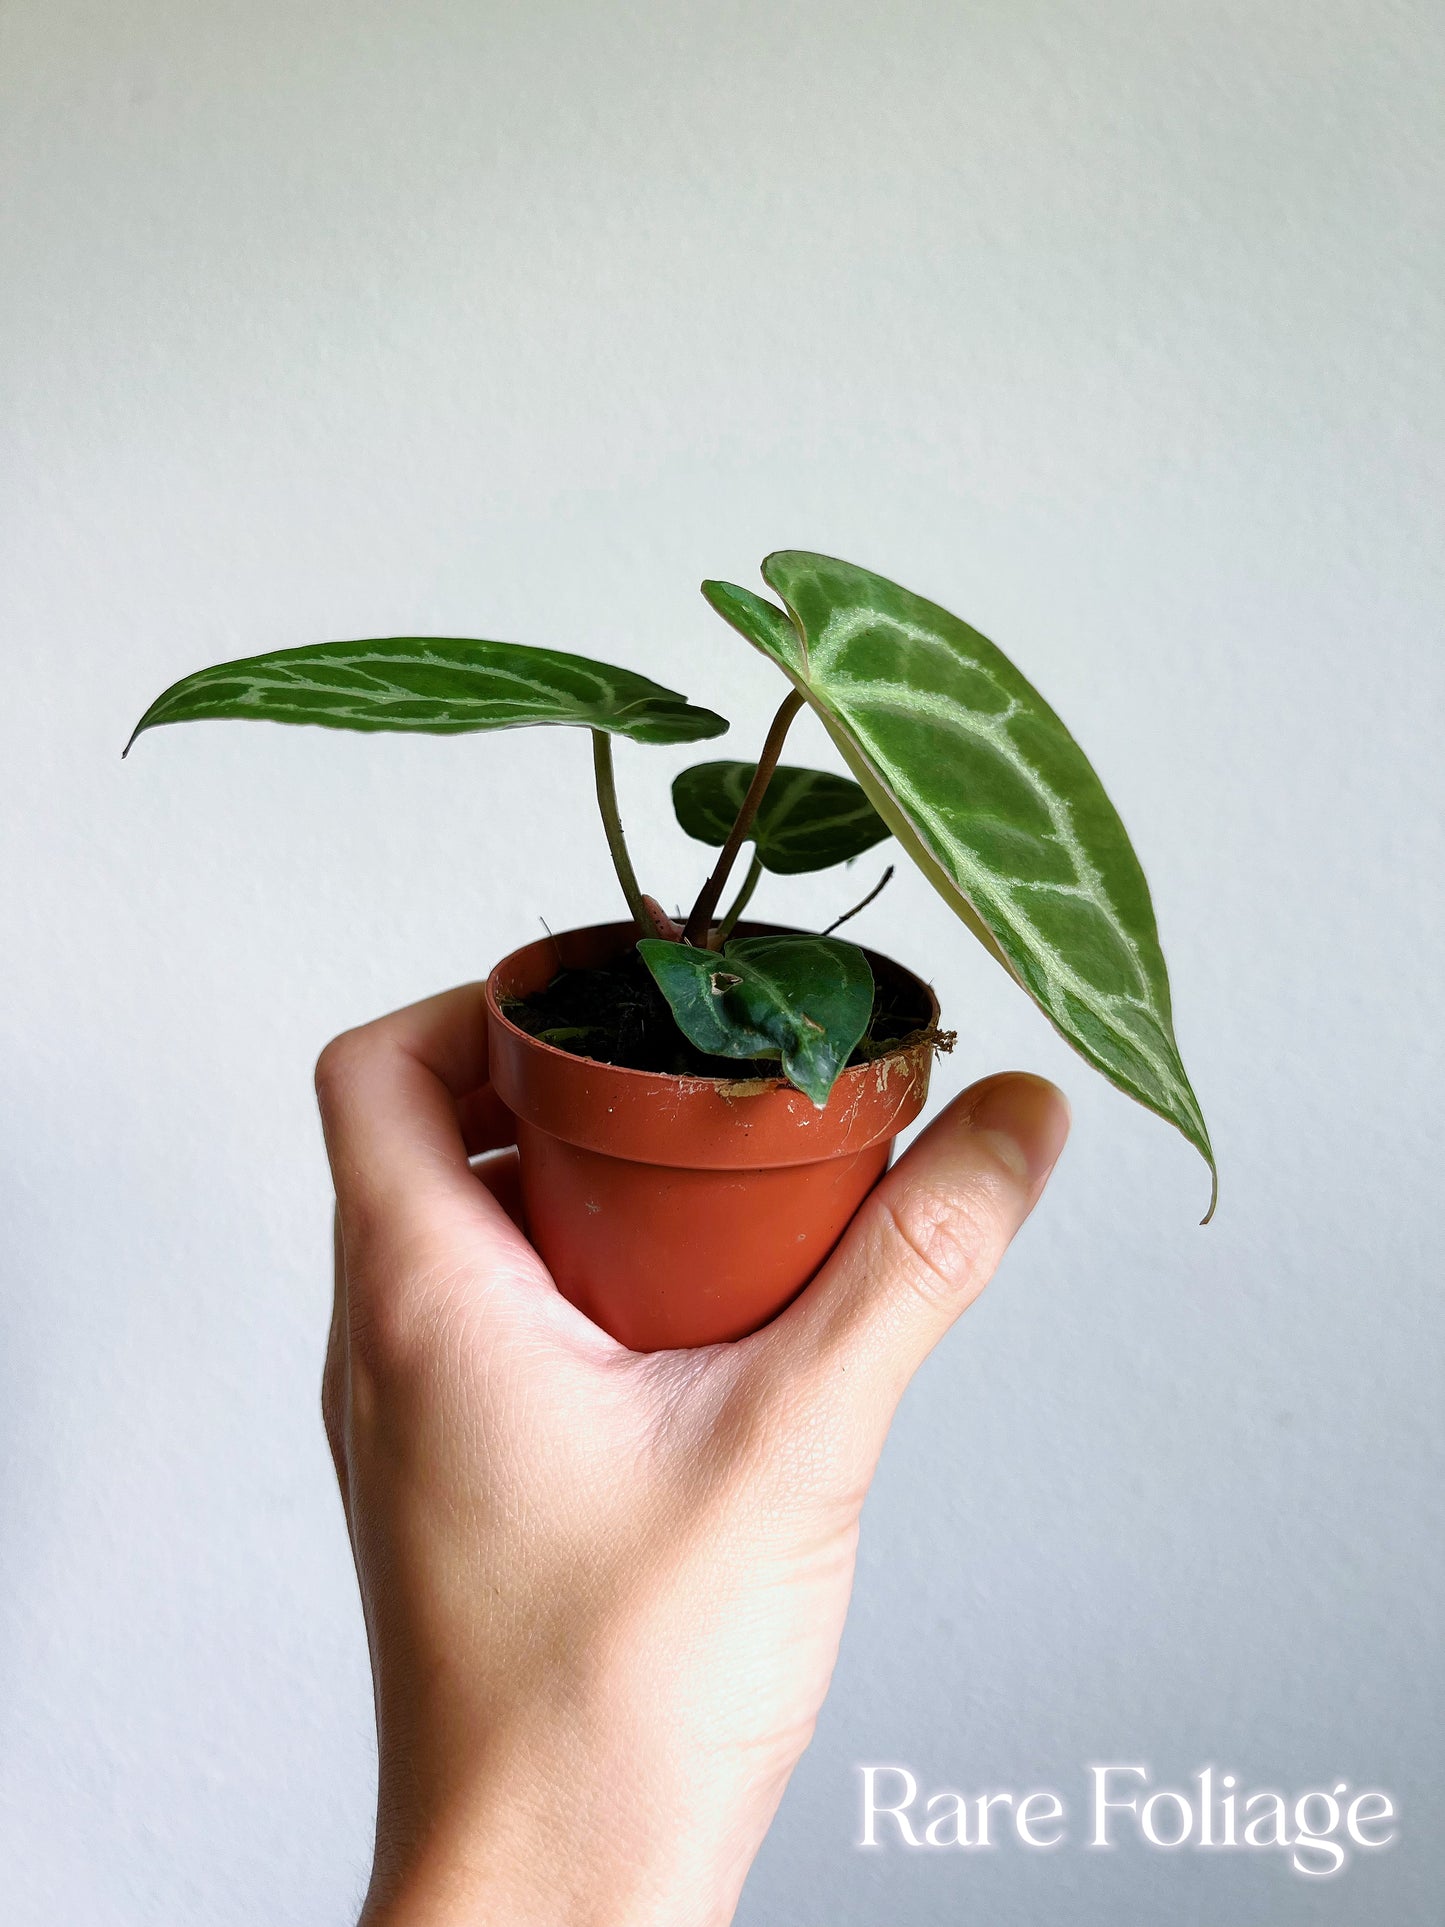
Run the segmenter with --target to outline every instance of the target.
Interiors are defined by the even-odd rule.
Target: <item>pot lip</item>
[[[572,928],[520,945],[502,957],[488,973],[485,983],[485,1002],[489,1020],[499,1025],[526,1050],[570,1066],[583,1066],[599,1074],[656,1086],[659,1081],[695,1091],[702,1088],[741,1096],[740,1085],[750,1094],[795,1087],[783,1076],[760,1078],[725,1078],[643,1070],[605,1062],[559,1048],[522,1029],[508,1018],[500,1003],[498,980],[505,967],[532,944],[544,941],[559,942],[569,937],[615,934],[620,938],[641,936],[636,922],[627,919]],[[937,1028],[942,1014],[933,985],[885,953],[860,944],[871,965],[877,960],[910,979],[925,994],[929,1007],[928,1028]],[[834,1087],[877,1070],[878,1066],[916,1054],[921,1044],[902,1040],[895,1048],[840,1073]],[[787,925],[743,919],[737,925],[733,935],[815,935]]]

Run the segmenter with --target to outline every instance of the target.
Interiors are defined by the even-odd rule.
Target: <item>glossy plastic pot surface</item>
[[[925,1043],[842,1073],[822,1110],[780,1078],[743,1081],[654,1074],[595,1062],[549,1045],[510,1022],[505,1006],[543,988],[562,968],[587,968],[613,961],[637,938],[631,922],[586,928],[530,943],[498,963],[486,988],[491,1083],[516,1120],[526,1229],[566,1297],[623,1344],[640,1351],[702,1345],[744,1336],[774,1317],[814,1275],[889,1162],[894,1136],[920,1113],[927,1095],[933,1049]],[[930,989],[890,960],[868,952],[876,976],[908,980],[934,1025],[939,1011]],[[771,926],[741,925],[738,935],[759,934]]]

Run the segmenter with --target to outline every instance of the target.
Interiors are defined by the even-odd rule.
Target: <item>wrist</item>
[[[565,1922],[567,1927],[729,1927],[738,1891],[705,1893],[677,1876],[678,1870],[661,1862],[600,1865],[538,1829],[524,1846],[434,1840],[402,1862],[377,1866],[358,1927],[556,1927]]]
[[[646,1782],[616,1735],[579,1749],[574,1736],[538,1734],[525,1748],[493,1748],[484,1770],[444,1790],[430,1774],[406,1774],[407,1796],[397,1796],[395,1771],[379,1803],[376,1857],[362,1927],[560,1927],[727,1927],[760,1835],[737,1840],[725,1814],[694,1808],[683,1789]]]

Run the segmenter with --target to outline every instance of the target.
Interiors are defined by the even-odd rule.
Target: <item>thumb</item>
[[[871,1193],[823,1271],[773,1326],[780,1370],[847,1386],[850,1405],[861,1395],[878,1419],[880,1441],[905,1386],[928,1353],[986,1285],[1014,1235],[1037,1201],[1067,1138],[1070,1112],[1061,1091],[1041,1077],[1006,1072],[984,1080],[962,1093],[916,1141]]]

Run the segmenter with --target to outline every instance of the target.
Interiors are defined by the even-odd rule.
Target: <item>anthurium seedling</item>
[[[942,607],[868,570],[821,554],[780,550],[761,565],[772,599],[724,581],[703,583],[710,606],[779,670],[789,685],[756,762],[709,761],[683,771],[672,790],[682,829],[719,853],[686,918],[666,919],[639,883],[623,832],[613,774],[612,737],[648,744],[686,744],[723,734],[726,720],[636,673],[551,649],[465,638],[403,637],[292,648],[204,669],[169,687],[143,715],[132,737],[159,725],[217,717],[446,734],[553,724],[590,730],[598,807],[616,875],[639,936],[635,954],[663,999],[677,1038],[714,1069],[774,1067],[819,1107],[867,1041],[876,993],[872,969],[859,946],[831,934],[731,935],[764,874],[783,878],[851,862],[890,836],[1074,1049],[1131,1097],[1176,1126],[1215,1171],[1209,1136],[1175,1042],[1168,980],[1146,879],[1124,828],[1086,756],[1049,705],[994,643]],[[781,764],[788,726],[806,703],[816,712],[851,776]],[[539,1034],[586,1057],[606,1025],[595,1013]],[[731,903],[722,900],[745,845],[752,857]]]
[[[724,942],[720,951],[644,937],[637,946],[686,1036],[706,1054],[763,1060],[779,1058],[784,1075],[821,1107],[866,1029],[873,1005],[875,989],[871,968],[859,946],[830,936],[766,935]]]

